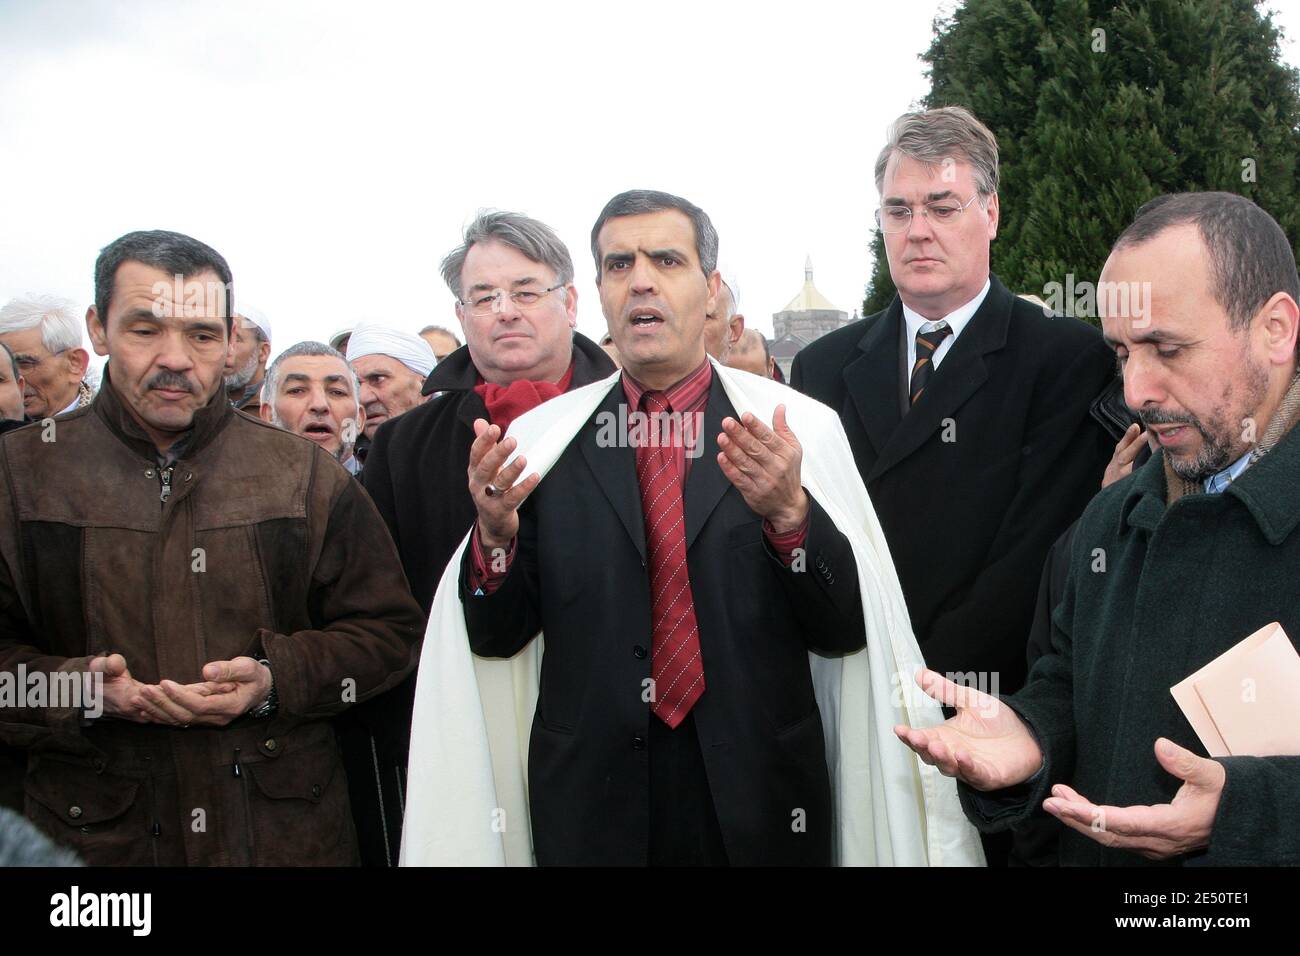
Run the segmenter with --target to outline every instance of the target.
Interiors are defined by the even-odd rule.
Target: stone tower
[[[788,380],[793,359],[799,350],[827,333],[848,324],[850,320],[846,312],[839,310],[816,289],[813,279],[813,266],[810,256],[805,262],[805,281],[799,293],[779,312],[773,314],[773,340],[772,351]]]

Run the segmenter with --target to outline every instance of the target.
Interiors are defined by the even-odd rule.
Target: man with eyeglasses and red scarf
[[[466,484],[474,419],[483,418],[505,431],[513,419],[551,397],[609,376],[616,367],[597,344],[576,331],[577,299],[571,255],[551,227],[515,212],[483,212],[465,229],[464,240],[443,259],[441,273],[453,295],[466,343],[442,360],[424,382],[423,394],[431,398],[377,430],[361,477],[395,539],[412,592],[427,616],[445,566],[473,523],[477,513]],[[356,710],[356,720],[341,728],[352,780],[354,811],[365,865],[397,865],[415,675],[400,687]]]

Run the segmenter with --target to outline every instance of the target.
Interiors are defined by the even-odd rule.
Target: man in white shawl
[[[404,864],[860,864],[957,865],[983,862],[977,837],[962,815],[953,785],[892,738],[895,724],[932,725],[943,719],[936,702],[909,690],[921,661],[889,555],[837,418],[829,409],[782,386],[708,361],[702,326],[719,293],[716,232],[701,209],[665,193],[633,191],[610,200],[591,233],[602,306],[625,367],[619,374],[551,400],[515,421],[503,441],[498,428],[477,422],[468,478],[479,519],[442,579],[430,616],[416,693],[402,859]]]

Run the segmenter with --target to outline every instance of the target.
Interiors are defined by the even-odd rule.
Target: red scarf
[[[518,379],[506,385],[482,382],[473,389],[482,399],[486,407],[489,422],[498,425],[504,434],[514,419],[548,400],[566,392],[571,384],[574,366],[572,362],[563,377],[556,383]]]

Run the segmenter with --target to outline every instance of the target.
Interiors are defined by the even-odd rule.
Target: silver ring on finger
[[[492,483],[488,483],[485,487],[484,492],[489,497],[493,497],[503,495],[507,489],[502,489]]]

